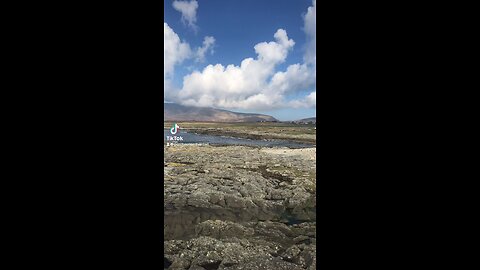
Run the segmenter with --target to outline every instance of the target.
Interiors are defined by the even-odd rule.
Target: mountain
[[[269,122],[278,121],[278,120],[271,116],[262,114],[241,113],[218,109],[206,107],[200,107],[186,106],[174,103],[164,103],[164,121],[195,121],[218,122],[254,122],[265,121]]]
[[[307,118],[294,121],[294,122],[301,123],[306,123],[311,122],[316,123],[316,117],[310,117],[312,118]]]

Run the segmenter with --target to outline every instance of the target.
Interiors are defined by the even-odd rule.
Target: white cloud
[[[288,94],[306,90],[314,86],[316,82],[316,75],[314,70],[310,67],[305,64],[293,64],[288,67],[286,71],[282,72],[277,72],[272,78],[268,87],[268,91],[272,93],[274,92],[284,94]]]
[[[182,42],[177,34],[171,29],[167,23],[164,23],[164,77],[169,77],[173,75],[174,67],[190,57],[192,52],[191,51],[190,46],[187,42]]]
[[[256,58],[246,58],[237,66],[232,64],[225,66],[219,64],[206,66],[203,70],[193,72],[183,78],[183,87],[171,98],[186,105],[219,107],[227,109],[266,110],[281,108],[315,108],[316,101],[316,0],[314,0],[303,17],[304,21],[304,29],[307,39],[303,63],[299,63],[288,66],[285,71],[275,71],[276,67],[285,61],[289,52],[295,44],[293,40],[288,38],[287,32],[279,28],[274,35],[274,41],[257,43],[254,47]],[[202,61],[208,51],[212,51],[215,39],[206,36],[202,47],[198,48],[194,54],[197,61]],[[290,96],[301,96],[303,92],[309,94],[294,100],[289,100]]]
[[[203,61],[205,57],[205,53],[209,51],[213,54],[213,46],[215,42],[214,38],[209,36],[205,37],[202,47],[198,48],[194,51],[187,42],[183,41],[179,37],[168,24],[164,22],[164,85],[165,93],[164,97],[173,100],[176,98],[176,93],[179,89],[175,89],[171,81],[174,75],[175,66],[182,64],[186,60],[193,58]]]
[[[173,8],[181,13],[181,18],[183,23],[188,25],[189,26],[196,32],[198,28],[196,24],[197,16],[198,2],[195,0],[187,1],[183,1],[175,0],[172,4]]]
[[[307,105],[312,106],[316,106],[316,92],[317,91],[313,92],[306,97]]]
[[[173,78],[175,66],[182,63],[182,62],[190,57],[192,53],[189,44],[181,41],[178,35],[171,29],[167,23],[164,23],[164,99],[169,100],[176,97],[175,96],[176,91],[173,87],[171,80]]]
[[[266,110],[279,108],[284,107],[283,102],[283,96],[277,94],[269,95],[264,93],[260,93],[248,97],[248,98],[241,100],[226,100],[219,103],[220,107],[231,108],[251,109],[256,110]]]
[[[316,0],[313,0],[312,6],[308,8],[307,12],[304,17],[304,30],[307,36],[307,40],[306,51],[304,57],[304,61],[308,63],[315,64],[316,58]]]
[[[177,97],[175,94],[177,90],[175,88],[170,79],[166,78],[164,78],[164,101],[173,101],[177,99]]]
[[[205,59],[205,53],[209,51],[211,52],[209,53],[213,53],[213,47],[215,43],[215,38],[210,36],[206,36],[204,39],[203,44],[203,46],[198,48],[196,54],[196,61],[199,62],[203,62]]]
[[[303,98],[304,99],[290,101],[288,104],[290,107],[297,108],[315,108],[316,106],[316,91],[315,91],[311,93]]]
[[[275,42],[264,42],[257,44],[254,48],[258,56],[259,60],[268,63],[279,63],[285,61],[289,50],[294,46],[295,42],[288,38],[286,31],[282,29],[280,29],[274,34]]]
[[[251,109],[260,106],[264,108],[270,106],[276,105],[273,95],[267,96],[265,92],[268,88],[268,79],[274,74],[275,66],[285,61],[289,51],[295,44],[293,40],[289,39],[285,30],[280,29],[274,34],[275,41],[258,43],[254,48],[257,55],[257,59],[247,58],[243,60],[239,66],[229,65],[225,68],[222,64],[209,65],[200,72],[196,71],[184,77],[183,87],[179,94],[179,98],[189,105],[204,106],[215,106],[227,108],[238,108]]]

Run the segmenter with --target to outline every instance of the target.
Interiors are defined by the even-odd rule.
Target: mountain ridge
[[[164,103],[164,121],[194,121],[217,122],[258,122],[262,121],[271,122],[275,122],[279,120],[269,115],[252,113],[243,113],[230,111],[222,109],[218,109],[209,107],[199,107],[187,106],[175,103]]]
[[[300,119],[293,122],[297,122],[306,123],[311,122],[316,123],[316,117],[310,117],[308,118]]]

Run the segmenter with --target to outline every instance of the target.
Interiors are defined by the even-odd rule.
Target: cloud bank
[[[164,77],[168,78],[173,76],[174,66],[179,64],[190,57],[191,53],[190,45],[186,42],[182,42],[177,34],[171,29],[167,23],[164,23]]]
[[[295,41],[289,38],[286,30],[280,28],[274,33],[272,41],[259,43],[254,46],[255,58],[246,58],[238,65],[231,64],[226,66],[220,64],[208,65],[200,71],[195,71],[185,76],[181,89],[171,90],[168,96],[170,100],[186,105],[215,107],[220,108],[254,110],[258,111],[285,108],[315,108],[316,100],[316,0],[314,0],[303,17],[304,23],[303,29],[307,38],[303,62],[290,65],[283,71],[276,71],[277,67],[287,59],[288,54],[295,45]],[[205,37],[202,47],[198,48],[194,54],[185,44],[183,52],[181,48],[182,44],[178,38],[172,38],[175,42],[177,51],[169,62],[177,63],[181,62],[183,54],[190,50],[190,57],[194,57],[198,61],[203,61],[206,53],[212,50],[215,41],[214,37]],[[291,96],[300,97],[292,100]]]
[[[175,67],[181,64],[188,59],[194,59],[198,62],[203,62],[205,59],[205,54],[208,52],[213,53],[213,47],[215,43],[215,38],[207,35],[204,39],[203,46],[193,50],[188,42],[182,41],[179,37],[168,24],[164,22],[164,86],[165,92],[164,99],[175,99],[178,89],[175,89],[171,81],[173,79]]]
[[[306,52],[304,56],[304,61],[311,64],[315,64],[316,58],[316,0],[313,0],[313,6],[309,7],[305,16],[304,17],[304,30],[307,37],[307,41]]]
[[[279,29],[274,35],[275,41],[258,43],[254,48],[257,55],[257,59],[249,58],[244,59],[239,66],[229,65],[225,67],[221,64],[209,65],[200,72],[196,71],[184,77],[183,87],[177,95],[183,104],[197,106],[211,106],[227,108],[236,108],[251,109],[260,106],[274,107],[275,103],[270,102],[270,99],[266,97],[264,92],[268,87],[268,78],[273,75],[277,65],[285,61],[289,51],[295,44],[293,40],[289,39],[285,30]]]

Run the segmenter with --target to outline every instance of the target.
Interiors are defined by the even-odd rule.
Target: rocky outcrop
[[[316,249],[315,160],[301,155],[274,154],[257,148],[234,146],[217,147],[205,145],[179,145],[165,148],[164,187],[164,198],[165,220],[164,229],[165,269],[315,269],[316,263],[315,251]],[[285,153],[291,150],[285,149]]]

